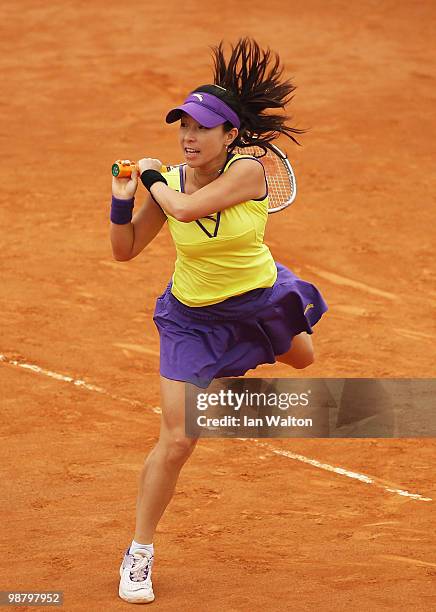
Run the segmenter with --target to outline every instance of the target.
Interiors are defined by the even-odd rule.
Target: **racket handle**
[[[112,175],[117,178],[130,178],[133,169],[135,166],[139,173],[139,169],[135,162],[128,160],[117,160],[112,166]],[[161,172],[168,172],[170,169],[170,167],[162,164]]]

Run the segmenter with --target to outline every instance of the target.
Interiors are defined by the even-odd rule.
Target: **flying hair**
[[[222,40],[217,46],[211,47],[214,63],[214,85],[204,85],[194,90],[213,94],[228,104],[238,115],[241,121],[240,132],[230,148],[253,145],[264,146],[283,134],[299,145],[294,135],[302,134],[306,131],[287,125],[291,117],[281,114],[271,112],[272,109],[285,109],[292,99],[292,94],[296,88],[290,79],[282,79],[284,70],[279,55],[268,48],[264,51],[255,40],[246,37],[240,39],[231,49],[230,58],[226,60]],[[225,129],[231,129],[232,125],[225,123]]]

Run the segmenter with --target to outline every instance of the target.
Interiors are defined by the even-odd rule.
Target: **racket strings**
[[[242,148],[235,149],[236,153],[252,155],[257,158],[263,165],[267,179],[269,200],[269,210],[278,210],[288,203],[292,198],[295,187],[294,180],[285,163],[278,155],[268,150],[266,154],[260,147],[251,146]]]

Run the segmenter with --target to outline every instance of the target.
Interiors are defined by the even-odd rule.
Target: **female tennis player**
[[[294,135],[302,132],[286,124],[290,118],[270,111],[285,107],[294,88],[290,80],[283,80],[279,57],[249,39],[242,39],[233,47],[228,63],[221,44],[213,49],[215,70],[214,83],[197,87],[181,105],[171,110],[166,117],[166,123],[180,122],[179,137],[184,163],[162,174],[160,160],[142,158],[130,178],[113,178],[113,195],[111,213],[111,241],[114,258],[122,262],[136,257],[153,239],[167,221],[177,252],[174,275],[155,305],[154,320],[160,335],[160,378],[162,415],[159,440],[146,459],[139,485],[134,538],[121,563],[119,593],[122,599],[135,604],[154,601],[151,575],[154,557],[153,538],[158,523],[172,497],[181,468],[193,451],[197,440],[185,437],[184,418],[184,390],[186,381],[205,389],[214,378],[242,376],[260,364],[279,361],[298,369],[305,368],[313,362],[312,328],[328,308],[317,288],[274,260],[263,239],[268,213],[268,191],[263,167],[257,158],[231,153],[235,147],[251,143],[266,144],[282,133],[297,142]],[[145,204],[131,218],[139,175],[147,190]]]

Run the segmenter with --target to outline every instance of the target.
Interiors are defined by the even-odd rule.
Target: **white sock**
[[[129,553],[132,554],[140,550],[146,550],[152,554],[153,556],[154,554],[154,548],[153,543],[149,544],[143,544],[139,543],[132,539],[132,543],[129,549]]]

